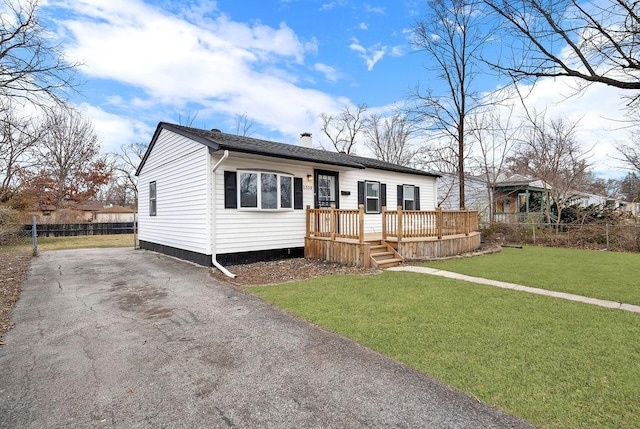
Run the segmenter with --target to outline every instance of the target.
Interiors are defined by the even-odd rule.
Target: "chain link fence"
[[[37,240],[35,234],[36,223],[34,217],[33,224],[30,228],[26,228],[13,210],[0,207],[0,252],[30,252],[37,256]]]
[[[562,224],[558,225],[545,223],[493,223],[481,225],[483,241],[491,243],[506,244],[524,244],[603,250],[633,252],[640,252],[640,224],[636,223],[632,224]]]

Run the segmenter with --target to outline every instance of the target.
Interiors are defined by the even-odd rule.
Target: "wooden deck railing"
[[[332,208],[326,209],[313,209],[307,206],[306,237],[325,237],[334,240],[339,238],[352,239],[357,239],[360,243],[364,242],[364,207],[362,206],[357,210],[349,210]]]
[[[479,231],[478,211],[446,211],[439,209],[432,211],[407,211],[398,206],[397,210],[382,209],[382,240],[394,239],[400,241],[405,238],[436,238],[440,239],[444,236],[464,234],[468,235],[472,232]],[[331,209],[313,209],[307,206],[306,237],[324,237],[333,240],[342,238],[358,240],[360,243],[364,242],[364,206],[361,205],[358,210]]]
[[[394,237],[398,242],[405,238],[436,238],[440,239],[444,236],[458,235],[463,234],[467,235],[473,232],[479,231],[479,220],[477,211],[464,210],[462,211],[446,211],[439,208],[433,211],[405,211],[400,207],[396,210],[383,210],[382,215],[383,230],[382,235],[383,241]]]

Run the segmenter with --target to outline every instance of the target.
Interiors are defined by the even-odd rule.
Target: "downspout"
[[[232,278],[238,277],[229,271],[217,261],[215,251],[212,251],[212,264],[224,274],[229,277]],[[220,160],[213,166],[212,173],[215,180],[215,173],[222,163],[227,159],[229,155],[229,151],[225,150],[222,157],[221,156]],[[216,224],[212,223],[214,242],[213,246],[215,249],[215,236],[216,238],[215,229],[215,225]],[[215,211],[215,200],[213,210]],[[215,188],[215,182],[214,185]]]

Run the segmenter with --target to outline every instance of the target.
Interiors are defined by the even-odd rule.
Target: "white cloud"
[[[367,68],[370,72],[374,68],[375,64],[382,59],[387,51],[387,46],[384,46],[379,43],[372,46],[366,48],[359,43],[358,39],[352,37],[349,47],[352,51],[358,52],[360,57],[365,60],[366,65],[367,63]]]
[[[314,64],[314,70],[318,71],[324,75],[326,80],[333,82],[336,82],[340,78],[340,74],[334,67],[321,63]]]
[[[341,7],[346,5],[346,0],[337,0],[326,3],[323,3],[319,9],[321,11],[326,11],[331,10],[337,7]]]
[[[92,106],[86,103],[83,103],[77,107],[84,117],[91,119],[94,128],[100,139],[101,147],[103,152],[112,152],[117,150],[121,145],[133,142],[148,142],[154,130],[142,121],[124,117],[109,113],[95,106]]]
[[[118,94],[103,94],[104,99],[95,103],[118,107],[119,111],[151,109],[177,113],[188,103],[199,111],[198,119],[205,121],[214,116],[244,113],[266,129],[297,137],[302,130],[310,130],[321,112],[338,110],[340,103],[331,96],[319,91],[296,86],[299,69],[304,70],[305,54],[318,51],[317,39],[301,41],[292,29],[283,22],[276,28],[259,23],[253,24],[237,22],[216,11],[215,7],[208,8],[209,17],[200,17],[196,23],[183,17],[193,15],[193,9],[174,15],[146,4],[141,0],[65,0],[55,5],[65,10],[57,15],[65,17],[58,23],[65,36],[64,44],[66,56],[85,62],[82,71],[88,79],[100,79],[132,88],[133,92],[124,91]],[[125,139],[139,138],[139,122],[108,113],[100,108],[86,105],[83,109],[92,116],[107,147]],[[339,73],[319,62],[314,68],[330,80],[339,78]],[[161,116],[153,120],[172,120]]]
[[[579,82],[566,78],[547,78],[539,80],[533,87],[522,87],[521,92],[526,95],[525,102],[529,110],[540,113],[545,112],[548,119],[555,118],[566,118],[573,122],[578,122],[576,137],[584,150],[588,152],[588,160],[598,175],[609,177],[617,177],[621,175],[624,169],[619,160],[615,147],[617,143],[623,142],[629,138],[628,122],[625,121],[624,103],[621,102],[623,95],[622,91],[603,85],[592,85],[580,92],[576,93]],[[523,116],[525,111],[517,104],[516,111]]]
[[[365,11],[369,13],[372,13],[381,15],[385,15],[386,13],[386,9],[383,7],[375,7],[368,4],[366,5],[365,6]]]
[[[359,29],[363,30],[367,30],[368,28],[368,24],[364,22],[361,22],[358,26]]]
[[[404,46],[398,45],[393,47],[392,47],[390,51],[390,55],[394,57],[400,57],[405,55],[406,54],[406,50]]]

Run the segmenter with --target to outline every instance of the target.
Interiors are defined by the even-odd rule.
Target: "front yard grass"
[[[275,286],[249,288],[251,292],[311,322],[352,339],[542,428],[640,428],[640,315],[547,297],[419,274],[402,272],[385,272],[378,276],[329,276]]]
[[[503,248],[501,252],[479,257],[434,261],[421,264],[425,266],[472,276],[486,278],[540,288],[625,303],[640,305],[640,254],[634,253],[608,252],[560,248],[526,246],[521,249],[513,248]]]

